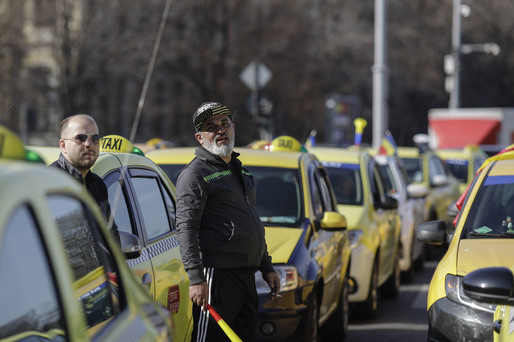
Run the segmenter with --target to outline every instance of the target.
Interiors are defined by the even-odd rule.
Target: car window
[[[267,167],[247,167],[255,178],[256,184],[256,195],[257,209],[262,222],[271,226],[275,224],[282,226],[297,226],[302,212],[302,204],[301,189],[297,170]]]
[[[362,205],[363,199],[362,181],[359,166],[356,164],[332,163],[324,163],[327,172],[331,183],[333,187],[337,203],[343,205]]]
[[[386,164],[384,165],[380,165],[380,167],[384,176],[385,185],[387,192],[392,193],[398,193],[398,188],[399,188],[390,165]]]
[[[450,169],[453,176],[457,178],[458,179],[460,183],[467,183],[468,181],[468,166],[469,164],[467,160],[452,159],[448,159],[444,161]]]
[[[159,164],[162,170],[166,173],[169,178],[173,183],[174,184],[176,184],[177,177],[179,173],[186,165],[184,164],[179,164],[173,165],[175,164]]]
[[[431,155],[429,159],[429,179],[431,180],[437,175],[447,175],[444,165],[440,159],[434,155]]]
[[[423,182],[423,176],[422,159],[420,158],[401,158],[402,162],[407,173],[409,177],[409,183],[419,183]]]
[[[332,204],[332,193],[329,186],[329,182],[325,178],[325,174],[314,165],[313,166],[313,180],[314,180],[313,184],[315,184],[319,193],[319,197],[323,209],[321,213],[321,217],[318,217],[318,219],[321,219],[324,211],[336,211],[335,207],[333,202]]]
[[[173,223],[168,211],[168,209],[172,210],[173,216],[175,212],[174,208],[168,208],[168,204],[164,198],[162,189],[157,178],[153,177],[141,177],[131,177],[131,179],[135,193],[134,193],[140,209],[146,233],[148,239],[152,239],[162,235],[171,231],[173,227]]]
[[[77,299],[81,302],[87,321],[88,329],[110,320],[120,312],[120,299],[121,292],[116,280],[117,271],[108,246],[101,233],[97,223],[92,215],[78,199],[63,195],[52,195],[47,198],[51,213],[59,228],[62,240],[68,255],[68,260],[75,276],[74,288]],[[91,332],[96,331],[92,328]]]
[[[488,176],[485,181],[481,184],[473,202],[464,225],[463,234],[463,238],[480,238],[489,237],[493,238],[510,231],[514,232],[514,176]]]
[[[58,298],[57,291],[53,278],[52,271],[34,218],[27,206],[23,206],[16,210],[8,222],[0,247],[0,287],[1,291],[0,299],[0,339],[23,333],[43,334],[48,341],[66,341],[66,334],[64,323],[63,312]]]
[[[134,219],[133,214],[128,205],[129,202],[126,190],[122,185],[121,175],[117,170],[105,176],[104,181],[108,189],[109,201],[115,222],[119,230],[122,231],[138,235],[137,229],[133,223]]]

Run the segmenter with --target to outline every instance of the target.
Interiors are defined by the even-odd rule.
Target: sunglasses
[[[77,134],[76,136],[69,138],[63,138],[63,140],[72,140],[76,142],[77,143],[82,143],[86,142],[88,138],[90,138],[93,144],[98,144],[101,139],[101,136],[98,134],[86,135],[88,134]]]

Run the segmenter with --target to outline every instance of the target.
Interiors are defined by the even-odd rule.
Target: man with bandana
[[[259,270],[270,287],[270,296],[273,300],[280,290],[280,280],[273,267],[267,248],[264,235],[264,227],[257,212],[256,203],[255,179],[237,158],[239,154],[234,152],[235,128],[229,109],[219,102],[208,102],[201,105],[193,114],[193,123],[196,131],[195,137],[200,144],[195,150],[196,157],[179,173],[176,186],[177,202],[176,220],[177,224],[177,236],[184,265],[190,279],[190,298],[193,302],[194,327],[191,341],[229,341],[214,320],[208,318],[207,304],[211,305],[244,342],[253,341],[255,336],[259,301],[255,283],[255,271]]]

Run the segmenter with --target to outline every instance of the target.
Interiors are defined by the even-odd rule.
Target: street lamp
[[[461,44],[461,16],[468,17],[470,14],[470,8],[466,5],[461,5],[461,0],[453,0],[452,42],[452,53],[445,56],[444,63],[444,69],[447,76],[445,82],[446,91],[450,93],[449,109],[455,109],[460,107],[460,58],[462,54],[468,54],[474,52],[483,52],[491,54],[494,56],[498,55],[500,51],[500,47],[495,43],[473,44]]]

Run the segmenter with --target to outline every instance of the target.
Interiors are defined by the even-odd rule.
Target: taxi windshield
[[[357,164],[333,163],[323,163],[326,169],[336,197],[337,204],[342,205],[363,205],[363,193],[359,167]]]
[[[514,175],[507,175],[503,176],[489,176],[482,184],[475,198],[466,220],[463,231],[462,238],[487,238],[514,237]]]
[[[449,159],[444,161],[449,167],[451,171],[452,174],[458,179],[460,183],[467,183],[468,181],[468,164],[469,164],[467,160]]]
[[[298,171],[294,169],[289,169],[265,167],[257,167],[247,166],[254,177],[256,181],[257,208],[261,221],[267,226],[297,227],[301,216],[303,204],[301,194],[301,190]]]
[[[423,182],[423,178],[422,159],[420,158],[401,158],[402,162],[409,177],[410,182],[414,183],[418,183]]]
[[[173,183],[174,184],[176,184],[177,177],[179,173],[186,165],[187,164],[159,164],[159,167],[166,173],[168,177]]]

